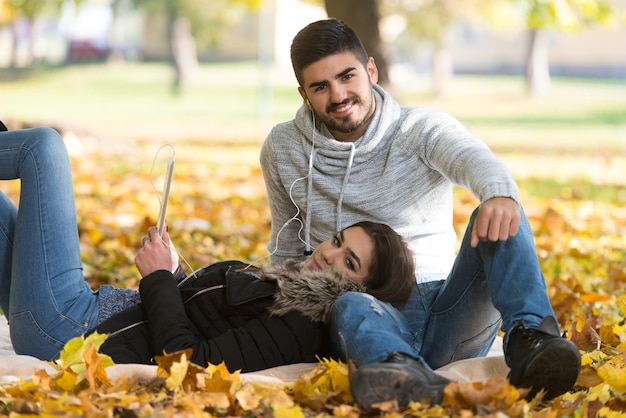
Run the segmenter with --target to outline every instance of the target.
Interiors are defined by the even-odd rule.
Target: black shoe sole
[[[425,383],[406,370],[405,366],[387,363],[381,364],[373,363],[359,367],[350,380],[352,395],[362,409],[369,410],[373,404],[396,399],[400,407],[408,406],[410,401],[427,403],[431,405],[440,404],[443,399],[443,393],[445,386],[450,382],[441,376],[442,381],[438,383]]]
[[[581,369],[581,359],[579,351],[571,341],[563,338],[554,338],[537,347],[537,352],[522,365],[511,370],[509,377],[511,384],[520,388],[530,388],[531,390],[526,397],[529,401],[543,388],[546,392],[544,399],[548,400],[567,392],[574,386]]]

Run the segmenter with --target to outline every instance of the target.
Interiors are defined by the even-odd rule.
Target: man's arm
[[[456,184],[471,191],[481,202],[471,235],[471,244],[474,248],[480,241],[500,241],[516,235],[521,219],[521,209],[518,200],[519,191],[510,171],[486,145],[483,141],[471,134],[463,125],[450,115],[443,113],[436,113],[429,118],[430,122],[422,132],[423,137],[421,155],[425,156],[426,162]]]

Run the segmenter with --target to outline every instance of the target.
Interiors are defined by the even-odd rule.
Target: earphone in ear
[[[305,100],[306,105],[310,108],[311,106],[310,100],[308,98],[306,99]]]

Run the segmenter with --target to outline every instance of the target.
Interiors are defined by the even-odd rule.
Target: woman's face
[[[328,269],[334,270],[344,274],[351,280],[358,283],[363,283],[368,276],[374,248],[374,242],[362,227],[351,227],[337,233],[330,239],[321,243],[305,263],[304,268],[316,271],[320,271]]]

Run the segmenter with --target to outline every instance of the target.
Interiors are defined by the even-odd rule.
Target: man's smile
[[[334,105],[331,106],[328,112],[328,113],[333,114],[337,116],[345,116],[353,108],[357,101],[356,101],[352,99],[350,100],[340,104]]]

